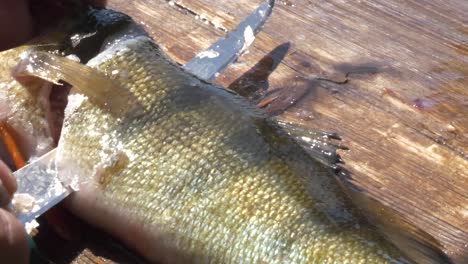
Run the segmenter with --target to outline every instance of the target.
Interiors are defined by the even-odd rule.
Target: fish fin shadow
[[[279,65],[284,59],[289,50],[290,46],[290,42],[286,42],[281,44],[268,53],[261,59],[249,70],[229,85],[228,89],[233,91],[255,104],[264,96],[269,87],[268,77]]]
[[[309,80],[306,78],[299,76],[297,76],[289,81],[287,86],[277,87],[279,88],[272,89],[264,93],[263,97],[256,102],[256,106],[261,109],[270,116],[277,116],[283,113],[295,105],[312,92],[314,92],[317,87],[318,83],[316,80]]]
[[[227,90],[233,91],[244,98],[252,104],[261,109],[270,116],[276,116],[284,112],[294,105],[308,94],[312,90],[317,86],[317,81],[313,81],[303,77],[297,76],[288,81],[288,85],[270,89],[269,77],[276,69],[289,53],[291,44],[288,41],[279,45],[268,53],[261,59],[250,69],[237,79],[230,84]]]

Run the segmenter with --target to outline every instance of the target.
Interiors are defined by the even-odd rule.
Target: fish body
[[[361,226],[345,206],[344,197],[328,177],[329,168],[309,157],[271,120],[240,97],[209,83],[204,82],[185,72],[166,57],[158,46],[145,33],[129,38],[112,38],[105,42],[101,53],[86,64],[131,93],[135,99],[135,107],[127,109],[118,116],[79,93],[71,94],[65,113],[65,120],[58,148],[57,163],[59,175],[79,189],[72,198],[72,207],[80,211],[84,218],[119,236],[150,260],[171,263],[185,261],[219,263],[394,263],[405,261],[399,252],[372,230]],[[342,225],[330,219],[323,207],[334,207],[331,211],[346,218]],[[151,242],[136,242],[131,233],[126,233],[123,229],[136,231],[137,236]],[[104,219],[110,215],[117,219],[110,223]],[[311,184],[316,193],[307,191]]]

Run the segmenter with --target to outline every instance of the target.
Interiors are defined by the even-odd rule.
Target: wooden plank
[[[333,0],[327,1],[279,0],[272,16],[248,52],[217,79],[219,84],[250,96],[254,100],[269,93],[277,94],[279,98],[266,107],[266,111],[275,111],[289,104],[289,108],[278,115],[278,119],[299,123],[304,126],[339,132],[349,150],[341,154],[352,174],[354,181],[382,203],[394,209],[404,217],[439,240],[450,256],[462,263],[466,263],[468,244],[468,85],[468,2],[464,0],[434,1],[427,0],[415,1],[392,0],[354,1]],[[194,0],[160,1],[138,0],[133,1],[109,0],[109,7],[126,13],[145,26],[157,43],[178,63],[184,63],[232,28],[262,1]]]

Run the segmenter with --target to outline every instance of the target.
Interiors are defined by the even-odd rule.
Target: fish
[[[151,262],[166,263],[380,263],[450,263],[449,258],[432,243],[425,233],[402,224],[396,215],[378,205],[359,190],[339,180],[345,173],[338,165],[334,134],[305,130],[290,124],[275,121],[237,94],[194,76],[169,59],[152,38],[128,16],[108,9],[90,10],[88,21],[104,32],[105,38],[93,39],[100,34],[84,35],[81,41],[100,47],[95,55],[78,62],[46,52],[34,50],[24,53],[13,72],[24,86],[63,81],[72,86],[65,111],[63,125],[57,149],[56,164],[60,181],[76,190],[66,201],[70,210],[83,219],[113,235]],[[377,210],[374,227],[361,214],[370,214]]]

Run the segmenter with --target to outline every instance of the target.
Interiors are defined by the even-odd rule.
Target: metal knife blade
[[[20,221],[25,225],[33,220],[67,197],[72,191],[71,189],[62,185],[58,178],[55,163],[56,148],[48,153],[24,167],[13,173],[17,180],[18,189],[10,206],[12,210]],[[221,72],[233,61],[251,44],[255,36],[259,31],[271,13],[274,4],[274,0],[267,0],[261,5],[232,31],[227,33],[226,37],[219,40],[212,45],[206,50],[200,53],[182,68],[201,79],[209,81],[215,78],[217,73]],[[212,54],[218,54],[214,58]]]
[[[43,213],[61,201],[71,193],[70,189],[63,186],[58,179],[54,161],[56,150],[54,149],[28,165],[13,173],[17,180],[18,188],[13,198],[12,205],[11,204],[12,210],[23,225],[30,222]]]
[[[263,3],[251,14],[246,18],[233,30],[227,33],[226,37],[223,38],[214,43],[207,49],[197,54],[195,58],[191,59],[183,68],[197,77],[206,81],[211,81],[223,70],[241,54],[253,41],[256,35],[260,30],[270,15],[274,5],[275,0],[268,0]]]

